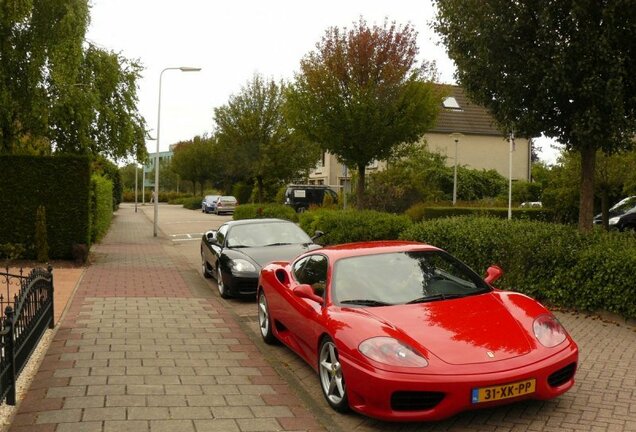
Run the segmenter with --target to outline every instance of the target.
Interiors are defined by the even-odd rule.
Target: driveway
[[[274,368],[296,389],[303,400],[328,429],[334,431],[489,431],[636,431],[636,327],[628,324],[570,312],[555,313],[577,342],[580,349],[580,361],[574,388],[564,395],[552,401],[526,401],[509,406],[464,413],[442,422],[403,424],[380,422],[355,414],[341,415],[328,408],[320,390],[317,377],[312,369],[283,346],[267,346],[260,341],[254,301],[222,300],[230,311],[237,316],[244,327],[250,329],[252,338]],[[232,216],[220,216],[184,209],[180,206],[160,205],[159,228],[194,269],[200,269],[200,236],[207,230],[217,228]],[[152,206],[138,207],[152,220]],[[209,288],[218,296],[214,280],[208,282]]]

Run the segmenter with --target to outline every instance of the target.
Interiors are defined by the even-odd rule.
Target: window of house
[[[453,97],[448,97],[443,100],[443,107],[447,109],[456,110],[461,110],[461,108],[459,104],[455,98]]]

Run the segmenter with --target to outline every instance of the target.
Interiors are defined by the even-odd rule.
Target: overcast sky
[[[435,13],[430,0],[323,0],[319,3],[299,0],[236,0],[230,1],[194,0],[91,0],[91,22],[87,38],[93,44],[119,53],[126,58],[139,60],[144,67],[143,76],[139,83],[139,111],[146,120],[152,136],[156,137],[159,84],[159,75],[164,68],[185,66],[200,67],[201,72],[166,71],[163,76],[162,88],[160,150],[164,151],[171,144],[213,131],[213,109],[227,103],[230,95],[239,93],[255,73],[274,79],[291,79],[298,70],[301,58],[313,49],[329,26],[349,27],[362,16],[370,24],[382,24],[385,18],[400,24],[411,23],[418,32],[419,61],[435,61],[442,82],[453,83],[454,66],[429,25]],[[147,141],[149,153],[156,150],[156,142]],[[549,161],[553,156],[544,153]]]

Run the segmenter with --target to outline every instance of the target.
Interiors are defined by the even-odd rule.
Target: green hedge
[[[474,216],[490,216],[504,219],[508,219],[508,209],[499,207],[498,208],[476,207],[434,207],[424,203],[419,203],[409,208],[405,213],[414,222],[448,217],[473,215]],[[550,210],[541,208],[512,208],[512,219],[519,219],[541,221],[553,221],[553,214]]]
[[[260,218],[277,218],[298,222],[298,216],[294,210],[294,209],[286,205],[269,203],[271,204],[241,204],[236,207],[233,217],[234,220]]]
[[[111,224],[113,212],[113,182],[105,177],[98,175],[91,176],[91,187],[92,191],[91,196],[91,239],[93,243],[100,241],[107,232]]]
[[[409,217],[368,210],[359,211],[355,210],[339,210],[318,209],[299,214],[300,225],[308,234],[313,235],[316,230],[324,231],[325,235],[318,240],[325,245],[360,241],[397,239],[402,231],[411,225]]]
[[[401,238],[429,243],[447,250],[480,273],[484,273],[489,265],[496,264],[503,268],[506,275],[496,284],[505,289],[513,289],[558,306],[592,311],[603,310],[616,313],[628,318],[636,318],[636,278],[633,270],[636,264],[636,237],[629,233],[607,233],[600,231],[584,234],[569,226],[522,220],[504,221],[495,218],[477,217],[455,217],[424,222],[414,225],[402,233]]]
[[[89,159],[84,156],[55,156],[51,157],[3,155],[0,158],[0,170],[2,177],[0,184],[0,244],[21,244],[25,247],[24,258],[35,259],[34,241],[37,209],[40,205],[45,206],[49,257],[53,259],[72,259],[72,246],[76,244],[90,245],[90,168]]]

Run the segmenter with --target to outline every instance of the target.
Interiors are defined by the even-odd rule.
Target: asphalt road
[[[277,371],[288,381],[327,429],[333,431],[514,431],[636,431],[636,328],[630,324],[569,312],[554,312],[577,342],[580,349],[580,360],[574,388],[564,395],[551,401],[526,401],[502,407],[463,413],[443,422],[399,424],[376,421],[353,413],[345,415],[332,411],[323,399],[316,374],[309,366],[283,346],[268,346],[262,343],[258,331],[256,302],[234,299],[222,300],[245,327],[252,330],[253,339]],[[200,272],[200,238],[205,231],[218,228],[224,221],[230,220],[232,216],[217,216],[170,205],[160,205],[159,226],[161,232],[195,269]],[[138,206],[151,221],[153,217],[152,205]],[[211,290],[218,294],[214,280],[206,280]]]

